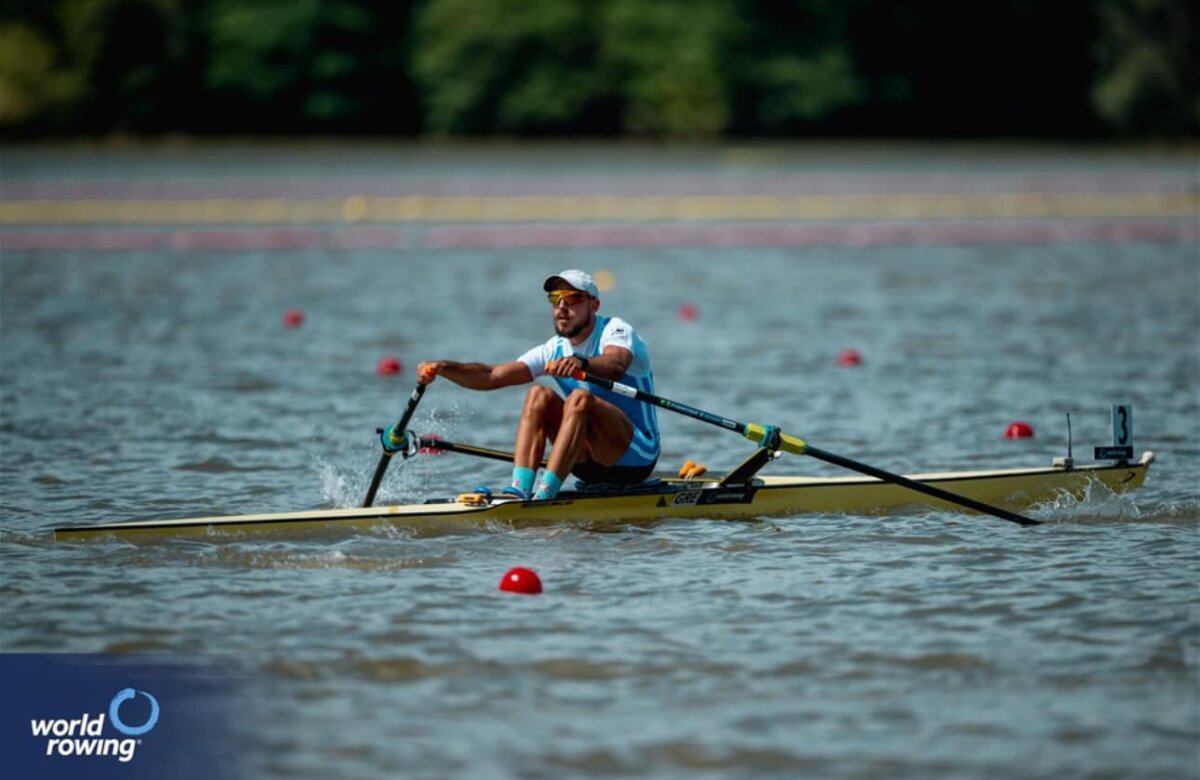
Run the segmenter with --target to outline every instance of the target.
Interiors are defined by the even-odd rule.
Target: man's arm
[[[634,357],[629,350],[619,346],[608,345],[601,355],[587,359],[586,372],[604,379],[619,380],[626,372]],[[555,376],[570,377],[575,371],[584,369],[584,359],[574,355],[554,361],[546,367],[547,373]]]
[[[475,390],[491,390],[530,382],[534,379],[528,367],[518,360],[500,364],[466,363],[444,360],[422,362],[418,367],[418,375],[420,383],[427,384],[440,375],[461,386]]]

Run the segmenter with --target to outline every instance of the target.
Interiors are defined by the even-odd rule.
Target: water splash
[[[1034,506],[1032,512],[1049,522],[1076,523],[1116,523],[1120,522],[1190,524],[1200,523],[1200,502],[1186,499],[1177,503],[1158,503],[1148,506],[1139,501],[1138,495],[1132,492],[1118,493],[1099,481],[1093,480],[1088,483],[1081,498],[1064,491],[1050,501]]]
[[[313,464],[320,482],[320,492],[323,499],[334,507],[348,507],[354,505],[354,496],[360,503],[367,487],[356,484],[356,479],[333,463],[319,459]]]
[[[462,473],[469,472],[476,461],[465,456],[434,454],[417,454],[411,457],[394,456],[389,463],[374,503],[378,506],[422,502],[435,492],[440,495],[453,493]],[[379,461],[379,448],[368,451],[356,448],[352,457],[344,457],[344,451],[332,457],[313,443],[307,449],[307,459],[319,482],[321,496],[330,507],[342,508],[355,507],[361,504]],[[442,438],[457,440],[459,430],[467,423],[462,398],[452,397],[437,404],[429,404],[414,417],[410,429],[418,435],[435,435]]]

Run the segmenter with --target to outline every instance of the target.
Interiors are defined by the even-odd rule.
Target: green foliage
[[[758,78],[760,95],[755,116],[765,128],[779,130],[799,123],[821,119],[844,107],[859,102],[865,95],[865,91],[853,72],[853,66],[846,52],[831,48],[806,56],[781,54],[765,59],[759,67]]]
[[[545,0],[540,3],[514,0],[480,3],[467,0],[429,0],[418,20],[414,70],[423,93],[427,129],[439,133],[514,133],[562,130],[586,133],[611,129],[635,135],[686,138],[718,137],[729,129],[742,91],[756,94],[749,128],[775,130],[821,117],[864,96],[847,52],[821,38],[829,23],[814,24],[798,52],[789,38],[771,42],[776,51],[760,62],[762,35],[741,20],[742,9],[732,0],[604,0]],[[821,5],[820,16],[838,19],[839,5]]]
[[[1113,126],[1127,133],[1153,135],[1200,132],[1200,67],[1196,60],[1200,21],[1192,4],[1170,0],[1107,0],[1100,5],[1100,34],[1096,45],[1099,74],[1091,90],[1092,101],[1098,114]]]
[[[231,90],[252,98],[270,100],[291,89],[301,81],[309,67],[306,57],[314,42],[318,0],[281,0],[251,4],[227,0],[216,4],[212,14],[210,33],[213,54],[206,73],[208,85],[218,90]]]
[[[48,3],[9,3],[0,9],[0,100],[4,105],[0,126],[31,132],[73,132],[133,128],[157,131],[165,96],[171,92],[170,64],[177,39],[173,34],[172,20],[179,17],[176,0],[62,0]]]
[[[649,4],[635,0],[612,0],[607,5],[602,20],[599,70],[614,73],[623,104],[622,128],[634,134],[679,137],[716,136],[729,124],[729,80],[725,60],[730,41],[732,9],[724,0],[663,0]]]
[[[414,54],[413,72],[423,97],[427,130],[435,134],[520,133],[569,128],[600,97],[604,84],[591,67],[592,21],[589,0],[545,0],[536,3],[525,0],[429,0],[419,14],[416,25],[417,46]]]
[[[57,66],[53,47],[41,34],[30,26],[18,23],[0,23],[0,126],[18,126],[31,124],[60,110],[66,105],[77,99],[82,88],[78,76]]]
[[[249,106],[268,107],[277,118],[293,121],[337,122],[362,111],[366,103],[353,83],[358,75],[368,69],[376,17],[360,4],[346,0],[262,0],[253,4],[239,0],[217,0],[210,22],[211,55],[206,73],[206,84],[216,92],[228,94]]]
[[[868,94],[849,45],[849,23],[856,5],[853,0],[800,0],[789,3],[776,3],[769,0],[740,0],[738,31],[729,60],[733,73],[733,101],[737,108],[739,129],[771,133],[786,133],[827,121],[841,110],[865,102]]]
[[[763,121],[770,126],[778,127],[792,120],[817,119],[835,109],[859,99],[862,94],[852,71],[852,66],[845,52],[830,49],[808,58],[782,55],[772,58],[763,64],[762,78],[765,95],[760,114]]]
[[[1016,0],[985,8],[962,2],[825,0],[0,0],[0,133],[6,135],[195,132],[480,135],[623,135],[691,139],[765,135],[869,134],[1089,136],[1195,136],[1200,130],[1200,68],[1196,67],[1199,23],[1193,0]]]

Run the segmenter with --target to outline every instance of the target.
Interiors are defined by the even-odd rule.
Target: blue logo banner
[[[247,770],[246,727],[245,686],[211,662],[156,655],[0,654],[0,775],[16,778],[83,778],[134,780],[171,777],[175,780],[235,780],[252,776]]]

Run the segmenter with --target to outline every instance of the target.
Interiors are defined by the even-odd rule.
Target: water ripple
[[[130,254],[118,266],[69,253],[32,258],[4,253],[0,338],[6,377],[0,396],[0,616],[4,651],[140,653],[167,651],[216,659],[262,689],[262,729],[247,737],[264,755],[264,774],[323,778],[489,776],[930,777],[1193,776],[1200,695],[1200,566],[1195,333],[1200,332],[1193,247],[1130,244],[1111,251],[1091,246],[846,248],[821,252],[654,250],[569,254],[494,252],[295,254],[286,259],[259,254]],[[619,281],[603,305],[644,330],[654,348],[658,386],[666,396],[743,419],[774,422],[827,448],[896,471],[1044,464],[1065,453],[1065,411],[1071,411],[1077,455],[1110,439],[1109,403],[1134,403],[1139,441],[1160,451],[1144,489],[1117,496],[1097,485],[1029,510],[1047,525],[1023,530],[993,518],[918,507],[867,517],[825,513],[742,522],[676,521],[515,529],[503,524],[274,539],[228,534],[153,543],[53,544],[49,531],[58,524],[358,505],[379,457],[374,427],[394,420],[412,386],[373,374],[383,347],[405,359],[516,357],[545,329],[544,308],[527,282],[565,264],[608,267]],[[516,390],[481,396],[439,381],[421,404],[413,430],[507,449],[522,399]],[[379,501],[408,502],[508,480],[504,464],[421,456],[389,465]],[[664,467],[692,457],[720,471],[748,454],[750,442],[663,411]],[[516,564],[536,568],[547,590],[534,598],[498,592],[500,576]],[[791,456],[769,465],[770,473],[837,474],[830,465]],[[302,304],[311,315],[303,329],[281,329],[278,312]],[[1005,441],[1003,427],[1020,417],[1039,429],[1033,440]],[[672,316],[682,299],[713,302],[687,324]],[[835,364],[846,345],[865,354],[857,370]],[[396,289],[418,290],[398,318]]]

